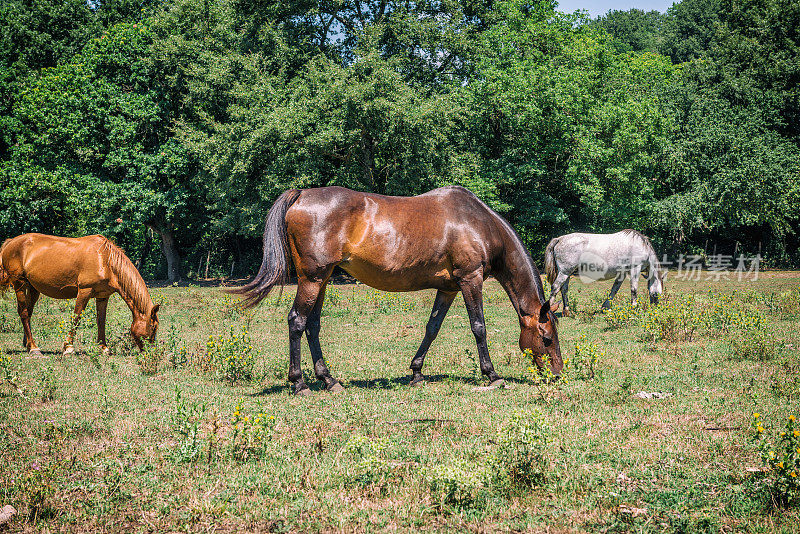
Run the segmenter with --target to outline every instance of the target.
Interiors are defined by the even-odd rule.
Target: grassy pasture
[[[516,345],[519,331],[515,313],[498,283],[491,281],[484,291],[490,354],[509,388],[483,391],[475,345],[460,298],[454,305],[425,361],[426,385],[408,387],[408,365],[422,337],[434,293],[383,294],[361,285],[330,286],[320,337],[330,369],[348,390],[336,396],[319,389],[305,344],[302,363],[313,397],[293,398],[285,378],[288,363],[286,315],[295,288],[289,287],[249,314],[214,287],[154,288],[152,297],[162,304],[159,344],[140,357],[123,343],[131,315],[117,296],[109,307],[108,339],[119,338],[109,358],[94,351],[94,306],[89,305],[73,356],[60,356],[61,337],[73,303],[42,298],[33,318],[34,333],[46,356],[32,359],[20,348],[21,330],[12,299],[0,300],[0,345],[5,363],[0,371],[0,505],[13,504],[21,513],[6,527],[13,531],[307,531],[450,530],[491,531],[797,532],[798,508],[774,506],[765,485],[770,482],[754,440],[753,412],[759,413],[770,441],[800,406],[800,311],[795,306],[800,272],[767,272],[757,281],[673,281],[667,287],[672,314],[684,310],[695,323],[691,334],[661,340],[643,327],[646,310],[624,312],[626,285],[617,298],[618,326],[613,329],[598,308],[610,284],[571,282],[572,317],[560,319],[559,335],[564,356],[573,359],[566,383],[541,384]],[[246,354],[252,344],[252,378],[230,383],[218,375],[231,364],[248,373]],[[743,309],[743,317],[708,321],[716,306]],[[231,327],[243,340],[212,339],[222,360],[209,361],[209,336],[231,336]],[[592,379],[575,347],[597,359]],[[638,392],[658,393],[665,398],[638,398]],[[220,363],[233,353],[235,362]]]

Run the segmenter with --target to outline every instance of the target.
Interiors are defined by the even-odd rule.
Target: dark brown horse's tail
[[[545,269],[548,282],[552,285],[558,274],[558,268],[555,260],[554,249],[559,240],[558,237],[551,240],[548,244],[545,251]]]
[[[288,210],[301,194],[302,190],[292,189],[284,192],[274,203],[267,216],[263,239],[263,256],[260,268],[254,279],[249,283],[241,287],[230,290],[231,293],[245,295],[243,304],[248,308],[256,306],[266,297],[274,286],[278,285],[283,286],[288,282],[288,262],[289,250],[288,237],[285,218]]]

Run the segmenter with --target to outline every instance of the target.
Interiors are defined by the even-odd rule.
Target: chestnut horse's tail
[[[267,216],[263,239],[263,258],[259,271],[251,282],[241,287],[230,290],[231,293],[245,295],[244,306],[249,308],[255,306],[263,300],[275,285],[284,286],[288,280],[288,260],[289,252],[288,237],[285,218],[288,210],[297,199],[302,191],[297,189],[292,189],[284,192],[274,203]]]
[[[558,268],[555,260],[554,249],[560,238],[556,237],[549,242],[545,251],[545,269],[548,282],[552,285],[558,274]]]
[[[2,255],[2,251],[5,246],[9,240],[5,240],[0,248],[0,297],[3,297],[5,293],[11,285],[11,278],[8,272],[3,268]]]

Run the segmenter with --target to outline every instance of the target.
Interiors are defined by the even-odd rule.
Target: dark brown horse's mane
[[[513,227],[507,220],[492,209],[481,200],[473,193],[467,189],[458,187],[467,192],[482,204],[498,221],[507,231],[518,247],[523,251],[533,275],[533,279],[537,295],[541,304],[546,302],[543,285],[541,279],[541,273],[519,235]],[[548,315],[555,325],[557,319],[551,310]]]
[[[137,269],[123,251],[111,241],[107,239],[103,249],[108,250],[109,266],[117,277],[122,290],[131,297],[137,310],[144,314],[148,313],[153,306],[153,304],[144,281]]]

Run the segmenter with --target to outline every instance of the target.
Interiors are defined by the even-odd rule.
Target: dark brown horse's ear
[[[151,317],[155,317],[160,307],[160,304],[156,304],[153,308],[151,312]]]
[[[550,310],[550,303],[548,299],[541,307],[540,310],[539,318],[539,322],[544,323],[548,322],[548,314]]]

